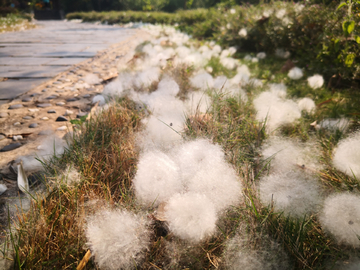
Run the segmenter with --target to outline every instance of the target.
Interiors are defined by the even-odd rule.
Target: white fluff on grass
[[[187,142],[186,142],[173,149],[173,155],[176,159],[177,164],[180,166],[182,177],[185,182],[189,181],[199,170],[204,169],[216,169],[217,164],[223,164],[225,157],[224,152],[220,146],[212,143],[206,139],[199,139]]]
[[[179,57],[180,58],[184,58],[191,54],[191,50],[187,47],[183,46],[179,46],[181,47],[177,47],[175,50],[175,51]]]
[[[268,237],[263,235],[249,236],[243,228],[233,237],[225,242],[225,248],[223,256],[224,269],[236,270],[240,269],[253,270],[261,270],[259,269],[269,270],[273,269],[280,270],[286,270],[291,269],[287,255],[280,245]]]
[[[314,112],[316,108],[315,102],[310,98],[306,97],[305,98],[299,99],[297,103],[301,111],[306,111],[308,113]]]
[[[226,68],[231,70],[235,69],[235,68],[237,65],[237,60],[233,58],[229,57],[222,57],[224,58],[220,58],[220,63]]]
[[[312,76],[307,79],[309,86],[314,89],[321,88],[323,86],[324,82],[324,80],[322,76],[318,74],[316,74]]]
[[[168,77],[165,77],[159,82],[157,91],[155,91],[159,94],[169,95],[174,97],[179,93],[180,89],[178,84],[172,78]]]
[[[360,181],[360,132],[358,132],[347,138],[340,141],[334,151],[333,158],[333,163],[336,169],[340,170],[346,174],[351,177],[355,177]]]
[[[202,72],[190,78],[190,82],[192,86],[200,89],[201,90],[207,90],[212,88],[214,84],[214,80],[212,76],[208,73],[206,72]]]
[[[269,160],[273,172],[285,172],[296,169],[300,166],[314,170],[314,169],[318,170],[322,168],[319,159],[321,155],[319,147],[314,143],[309,141],[306,143],[301,143],[293,139],[274,136],[268,139],[263,145],[262,151],[261,153],[264,161],[268,162]]]
[[[146,217],[134,214],[126,211],[114,210],[103,210],[88,218],[85,234],[87,239],[87,244],[95,258],[95,261],[101,269],[131,269],[136,268],[136,264],[139,264],[145,257],[145,252],[149,249],[150,239],[150,233],[148,229],[148,222]]]
[[[184,194],[178,194],[171,197],[165,207],[165,213],[166,221],[168,222],[170,231],[180,238],[195,243],[202,241],[214,234],[216,230],[217,214],[214,206],[211,200],[204,195],[195,193],[188,193]]]
[[[187,183],[188,189],[190,192],[194,192],[203,194],[207,196],[213,203],[215,207],[216,211],[220,212],[233,205],[237,205],[241,201],[242,195],[242,186],[239,178],[236,174],[235,170],[229,165],[223,161],[213,165],[216,167],[210,167],[205,165],[197,171],[193,177],[191,177]]]
[[[226,76],[222,75],[223,76],[219,76],[215,78],[213,88],[217,90],[227,91],[226,90],[229,86],[230,88],[230,82],[228,78]]]
[[[315,178],[308,177],[304,172],[293,172],[281,173],[274,173],[264,177],[260,181],[260,199],[263,204],[267,206],[273,203],[275,211],[284,213],[284,215],[299,218],[303,217],[305,214],[309,214],[315,212],[321,201],[319,191],[320,191],[319,184]]]
[[[281,99],[278,95],[271,92],[266,91],[261,93],[258,97],[254,99],[253,103],[257,111],[256,118],[259,121],[266,121],[267,128],[271,131],[276,129],[285,124],[289,124],[293,122],[301,117],[301,112],[298,106],[294,101],[286,99]]]
[[[180,176],[180,170],[178,166],[169,156],[162,152],[157,150],[141,153],[137,167],[137,171],[133,181],[133,184],[136,196],[143,204],[156,206],[165,201],[175,194],[180,192],[184,189]]]
[[[234,97],[238,97],[241,102],[245,102],[245,104],[248,100],[247,94],[246,93],[241,87],[234,85],[227,89],[226,94]]]
[[[287,93],[287,88],[285,84],[281,83],[277,84],[278,83],[272,83],[274,84],[269,84],[269,86],[270,92],[276,95],[281,98],[285,98]]]
[[[241,37],[245,38],[247,35],[247,30],[244,28],[243,28],[239,30],[238,35]]]
[[[255,56],[259,59],[265,59],[266,57],[266,53],[264,52],[260,52]]]
[[[198,92],[191,92],[187,94],[188,99],[186,100],[185,105],[187,109],[187,112],[191,115],[193,115],[197,113],[207,113],[210,108],[211,104],[211,101],[209,96],[204,92],[196,91]]]
[[[279,48],[275,50],[275,55],[280,58],[287,59],[285,58],[289,58],[290,54],[290,52],[288,51],[283,50],[285,49]]]
[[[293,67],[288,73],[288,77],[293,80],[297,80],[303,77],[303,73],[301,69],[297,67]]]
[[[331,131],[335,131],[338,130],[344,132],[348,129],[350,124],[350,120],[346,118],[342,118],[336,119],[328,118],[323,120],[315,127],[318,129],[326,129]]]
[[[160,116],[168,114],[173,115],[175,114],[182,115],[185,109],[184,104],[182,101],[170,95],[164,94],[161,92],[156,91],[154,92],[153,92],[149,95],[144,95],[141,99],[142,103],[145,103],[155,116]]]
[[[94,96],[92,100],[92,104],[99,103],[99,106],[102,106],[106,104],[105,98],[101,95],[98,95]]]
[[[178,114],[172,114],[170,113],[166,115],[154,116],[153,115],[148,118],[143,120],[143,122],[146,126],[145,130],[140,134],[140,144],[144,147],[149,146],[154,146],[162,148],[168,148],[182,141],[182,137],[180,133],[184,128],[184,117]]]
[[[360,235],[360,195],[356,194],[346,193],[339,193],[331,195],[327,198],[325,200],[322,212],[320,216],[320,222],[325,231],[329,232],[334,236],[338,243],[348,245],[354,247],[360,247],[360,241],[359,239]]]
[[[160,72],[160,68],[158,67],[151,67],[141,71],[137,72],[135,76],[134,77],[134,82],[135,86],[139,88],[142,87],[148,87],[154,82],[159,80]]]

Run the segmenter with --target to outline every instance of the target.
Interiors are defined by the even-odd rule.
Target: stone
[[[66,110],[65,115],[64,113],[65,116],[72,115],[74,112],[70,110]]]
[[[1,149],[0,148],[0,152],[5,152],[13,150],[20,147],[21,145],[21,143],[17,142],[18,143],[13,143],[6,146]]]
[[[30,95],[30,97],[34,97],[41,94],[37,93],[34,93]]]
[[[86,112],[82,112],[76,115],[78,116],[75,117],[80,118],[84,116],[86,116],[89,114]]]
[[[56,120],[57,122],[64,121],[68,121],[68,119],[67,118],[63,116],[59,116]]]
[[[56,129],[59,131],[64,131],[68,128],[66,126],[62,126]]]
[[[39,132],[38,135],[50,135],[54,132],[51,130],[43,130]]]
[[[22,99],[22,102],[29,102],[33,99],[30,97],[26,97]]]
[[[47,90],[48,89],[43,89],[42,92],[46,92]]]
[[[66,104],[63,102],[59,102],[55,104],[58,106],[62,106]]]
[[[0,135],[0,141],[6,138],[7,137],[1,134]]]
[[[0,118],[6,118],[8,115],[8,113],[2,112],[0,112]]]
[[[90,94],[86,94],[82,97],[86,98],[90,98],[92,96]]]
[[[45,107],[50,107],[53,105],[49,103],[40,103],[36,105],[38,106],[36,107],[47,108]]]
[[[58,81],[54,81],[56,82],[53,82],[53,84],[58,85],[58,84],[62,84],[62,83]]]
[[[63,90],[56,90],[57,93],[63,93],[65,91]]]
[[[46,113],[56,113],[56,111],[54,110],[50,110]]]
[[[49,100],[57,98],[59,96],[55,95],[50,95],[52,96],[47,96],[49,97],[45,98]]]
[[[85,89],[88,91],[94,91],[96,89],[92,87]]]
[[[21,140],[23,139],[23,136],[19,135],[14,135],[13,138],[14,141]]]
[[[70,98],[65,100],[68,102],[73,102],[79,100],[76,98]]]
[[[39,125],[36,123],[32,123],[34,124],[30,124],[29,127],[30,128],[35,128]]]
[[[31,112],[38,112],[40,110],[38,109],[28,109],[30,113]]]
[[[16,122],[15,121],[14,126],[21,125],[21,123],[20,122]]]
[[[49,118],[47,117],[42,117],[41,120],[49,120]]]
[[[11,105],[8,109],[16,109],[23,108],[23,105],[21,104],[13,104],[15,105]]]
[[[23,119],[28,120],[33,119],[33,117],[29,116],[24,116]]]

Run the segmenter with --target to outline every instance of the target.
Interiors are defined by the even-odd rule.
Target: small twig
[[[83,258],[80,262],[76,269],[78,270],[82,270],[85,267],[91,256],[91,252],[92,251],[88,250]]]

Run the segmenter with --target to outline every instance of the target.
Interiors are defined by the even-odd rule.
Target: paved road
[[[5,103],[19,95],[26,92],[66,70],[71,66],[94,56],[100,51],[105,49],[112,44],[118,43],[130,37],[134,32],[131,30],[113,26],[100,25],[60,21],[42,21],[37,23],[39,27],[35,29],[25,31],[0,34],[0,78],[7,78],[4,80],[0,80],[0,104]]]

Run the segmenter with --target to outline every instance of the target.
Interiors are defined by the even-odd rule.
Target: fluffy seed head
[[[87,240],[87,244],[95,257],[95,262],[103,269],[131,269],[135,268],[137,263],[141,262],[145,256],[145,251],[148,249],[150,241],[150,233],[147,227],[148,223],[145,217],[139,216],[126,211],[112,210],[104,210],[89,218],[85,233]]]
[[[247,35],[247,30],[245,28],[241,28],[243,29],[240,29],[239,33],[238,33],[240,37],[246,37]]]
[[[216,229],[217,214],[214,206],[210,199],[208,199],[205,195],[193,193],[188,193],[186,194],[178,194],[172,197],[168,202],[165,208],[165,215],[171,231],[180,238],[192,242],[199,242],[205,239],[214,233]]]
[[[344,193],[340,193],[329,196],[325,201],[323,209],[321,214],[320,219],[321,224],[324,229],[332,234],[338,242],[344,244],[356,247],[360,246],[360,196],[356,194]]]
[[[360,146],[360,131],[351,136],[339,142],[334,152],[333,161],[334,166],[339,170],[343,172],[351,177],[355,177],[360,181],[360,150],[359,152]]]
[[[301,69],[297,67],[295,67],[291,69],[288,74],[288,77],[293,80],[297,80],[301,78],[303,75],[303,73]]]
[[[298,101],[298,105],[301,111],[305,111],[309,113],[314,112],[316,108],[315,102],[310,98],[309,98],[306,97],[299,100]]]
[[[307,79],[309,86],[314,89],[321,88],[323,86],[324,82],[324,80],[322,76],[318,74],[316,74],[312,76]]]
[[[319,206],[320,201],[318,181],[313,178],[307,178],[304,173],[294,172],[289,172],[285,174],[272,174],[261,179],[260,184],[260,197],[262,204],[267,205],[274,204],[274,209],[287,215],[300,218],[304,215],[312,212]]]
[[[163,152],[157,151],[151,151],[141,155],[138,164],[138,169],[133,181],[136,197],[141,200],[142,203],[149,205],[154,204],[155,206],[165,201],[173,195],[183,190],[183,186],[181,181],[179,168],[171,158]]]

